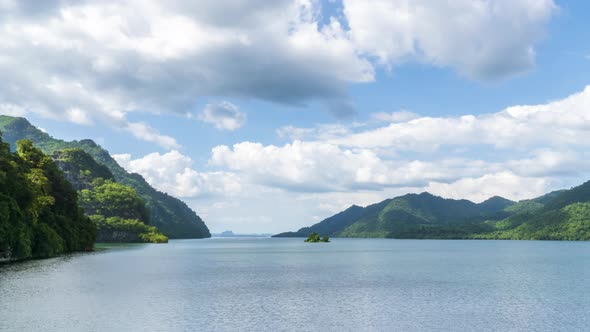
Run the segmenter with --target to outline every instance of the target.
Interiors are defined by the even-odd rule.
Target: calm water
[[[590,242],[440,241],[336,239],[328,244],[304,244],[301,239],[210,239],[173,241],[167,245],[140,245],[49,260],[35,261],[0,267],[0,330],[15,331],[130,331],[225,331],[271,331],[310,330],[351,331],[368,330],[391,331],[421,330],[430,331],[452,330],[463,331],[489,330],[590,331]]]

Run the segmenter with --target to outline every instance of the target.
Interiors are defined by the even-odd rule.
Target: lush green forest
[[[127,172],[111,157],[109,153],[91,140],[72,141],[68,142],[54,138],[30,124],[27,119],[0,115],[0,129],[4,134],[5,141],[12,144],[21,139],[30,139],[34,145],[46,153],[57,157],[69,149],[80,149],[87,153],[101,168],[86,169],[93,173],[91,177],[100,177],[106,180],[111,180],[121,185],[132,188],[142,199],[148,212],[150,226],[155,226],[166,236],[170,238],[201,238],[210,237],[210,232],[201,218],[182,201],[152,188],[141,175]],[[92,182],[81,179],[80,185],[87,186],[92,186]],[[66,169],[66,177],[71,180],[75,177],[79,177],[79,174],[68,174]],[[87,158],[78,155],[71,157],[78,158]],[[91,188],[75,188],[79,190],[86,189],[91,190]]]
[[[51,158],[38,149],[29,140],[17,141],[15,153],[11,152],[9,145],[0,139],[0,260],[50,257],[69,252],[88,250],[92,248],[96,238],[96,227],[79,206],[77,193]]]
[[[515,202],[499,197],[493,197],[486,201],[478,204],[465,200],[444,199],[427,193],[406,195],[387,200],[364,208],[354,206],[338,214],[312,226],[303,228],[295,232],[288,232],[275,235],[275,237],[306,237],[315,232],[337,237],[396,238],[440,239],[507,239],[530,240],[590,240],[590,181],[572,189],[553,192],[534,199]]]
[[[161,233],[155,226],[149,226],[149,213],[143,200],[133,188],[117,183],[109,169],[95,161],[91,156],[81,149],[65,149],[54,153],[52,157],[57,165],[63,172],[65,177],[79,193],[79,204],[97,225],[97,242],[154,242],[158,243],[167,242],[167,237]]]

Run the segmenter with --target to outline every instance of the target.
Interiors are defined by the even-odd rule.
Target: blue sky
[[[0,85],[0,113],[24,116],[54,136],[66,140],[92,138],[112,153],[127,170],[142,174],[153,186],[183,199],[201,215],[213,231],[276,232],[306,226],[354,204],[365,205],[403,193],[429,191],[442,196],[480,201],[495,194],[518,200],[588,180],[585,136],[590,125],[590,81],[590,28],[586,18],[590,5],[587,1],[458,1],[453,2],[385,0],[361,1],[211,1],[193,2],[177,0],[168,2],[50,1],[41,9],[32,1],[8,1],[0,3],[1,70],[5,79]]]

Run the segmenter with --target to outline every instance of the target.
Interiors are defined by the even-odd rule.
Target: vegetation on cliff
[[[65,176],[79,192],[79,204],[97,225],[97,242],[149,242],[162,243],[168,240],[155,226],[149,226],[149,213],[143,200],[133,188],[115,182],[112,173],[104,166],[99,164],[88,154],[80,149],[65,149],[54,153],[52,157],[63,172]]]
[[[26,119],[22,118],[0,115],[0,129],[4,134],[5,142],[13,144],[20,139],[30,139],[34,145],[46,153],[55,156],[65,153],[74,161],[78,161],[85,157],[68,152],[68,149],[79,149],[87,153],[101,168],[90,169],[92,177],[101,177],[106,180],[112,180],[122,185],[133,188],[144,202],[149,215],[149,222],[151,226],[156,226],[162,233],[171,238],[203,238],[210,237],[210,233],[207,227],[200,217],[183,202],[178,199],[167,194],[156,190],[149,185],[141,175],[127,172],[111,157],[109,153],[91,140],[72,141],[68,142],[54,138],[30,124]],[[91,182],[79,181],[85,185],[91,185]],[[73,174],[74,178],[81,175]],[[110,171],[110,177],[105,171]],[[90,188],[75,188],[78,190]]]
[[[8,144],[3,142],[0,135],[0,260],[11,260],[50,257],[69,252],[88,250],[92,248],[96,237],[96,227],[79,207],[77,194],[53,160],[27,140],[17,141],[16,153],[11,152]]]

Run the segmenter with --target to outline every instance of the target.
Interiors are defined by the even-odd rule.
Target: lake
[[[104,251],[0,266],[0,331],[21,331],[315,331],[581,331],[590,329],[590,242],[482,241],[351,239],[333,239],[331,243],[309,244],[300,239],[238,239],[216,238],[203,240],[176,240],[164,245],[140,245],[118,246]]]

